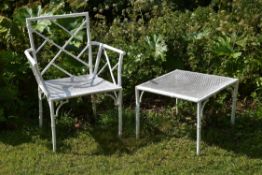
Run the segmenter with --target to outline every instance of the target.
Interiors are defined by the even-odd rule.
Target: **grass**
[[[76,129],[74,126],[75,121],[66,114],[58,119],[57,128],[57,135],[58,149],[57,153],[53,153],[51,147],[51,139],[50,124],[47,117],[44,121],[44,128],[40,129],[37,126],[37,119],[27,119],[23,121],[16,121],[19,127],[12,130],[6,130],[0,131],[0,174],[23,174],[27,175],[34,174],[147,174],[262,174],[262,120],[261,111],[249,111],[238,113],[235,127],[230,126],[230,117],[224,113],[216,114],[215,112],[205,120],[202,131],[202,144],[201,142],[202,154],[196,157],[195,150],[195,117],[187,111],[181,111],[179,116],[175,116],[172,107],[168,107],[165,109],[157,107],[158,110],[147,109],[143,108],[141,135],[141,139],[136,140],[134,131],[135,127],[133,109],[127,108],[124,112],[124,135],[120,140],[117,136],[117,112],[113,110],[103,112],[95,122],[83,122],[81,129]]]

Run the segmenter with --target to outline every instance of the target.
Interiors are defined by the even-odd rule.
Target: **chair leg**
[[[135,89],[136,104],[136,139],[140,138],[139,137],[140,127],[140,103],[139,94],[139,90],[137,89]]]
[[[200,149],[201,133],[201,123],[202,113],[201,106],[201,102],[198,102],[197,105],[197,136],[196,151],[197,155],[201,154],[200,153]]]
[[[235,123],[235,118],[236,104],[237,100],[238,86],[238,82],[237,82],[234,87],[232,94],[232,103],[231,118],[231,124],[234,125]]]
[[[39,103],[39,127],[42,128],[43,122],[43,111],[42,98],[42,94],[40,90],[41,89],[38,89],[38,93]]]
[[[91,96],[92,110],[95,117],[97,116],[96,108],[96,104],[95,95],[91,95]]]
[[[122,135],[122,121],[123,123],[122,118],[122,89],[121,89],[118,94],[118,136],[121,137]]]
[[[48,101],[50,110],[51,126],[52,136],[53,152],[56,152],[56,130],[55,121],[54,106],[54,102],[52,101]]]

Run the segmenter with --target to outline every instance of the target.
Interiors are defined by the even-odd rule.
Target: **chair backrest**
[[[52,67],[53,68],[57,77],[58,72],[71,77],[76,75],[80,75],[76,72],[72,72],[75,63],[78,63],[77,70],[84,74],[91,74],[95,76],[101,76],[111,82],[120,86],[121,86],[121,82],[122,60],[125,53],[121,50],[112,47],[95,41],[91,41],[89,16],[87,11],[82,13],[77,13],[61,15],[47,16],[34,17],[26,19],[31,48],[24,52],[25,54],[30,57],[29,61],[33,70],[34,74],[39,85],[40,85],[43,79],[53,79],[53,77],[42,78]],[[74,64],[64,60],[68,60],[68,59],[76,61]],[[118,59],[110,59],[116,55],[118,55]],[[94,55],[95,58],[94,63],[92,58]],[[97,51],[93,56],[93,51]],[[66,66],[61,62],[65,62]],[[106,74],[106,76],[101,74]]]
[[[31,55],[38,65],[46,59],[46,64],[42,68],[38,68],[41,70],[41,77],[47,72],[50,67],[53,67],[60,71],[69,76],[73,76],[73,74],[68,71],[63,67],[55,63],[60,59],[73,58],[77,62],[81,64],[91,75],[93,71],[92,60],[92,55],[90,35],[89,20],[88,12],[81,13],[77,13],[61,15],[48,16],[44,16],[28,18],[27,17],[26,21],[31,47]],[[81,59],[84,55],[88,57],[88,60]],[[38,58],[42,56],[46,57],[42,61]],[[44,50],[44,47],[46,47],[45,53],[41,53],[41,50]]]

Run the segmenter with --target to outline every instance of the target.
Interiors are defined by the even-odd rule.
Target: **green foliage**
[[[123,79],[126,84],[126,88],[127,88],[129,92],[127,93],[132,93],[132,89],[133,89],[135,85],[147,80],[147,79],[152,78],[164,72],[163,68],[163,64],[166,60],[166,55],[167,47],[164,40],[162,36],[158,35],[155,35],[151,36],[147,36],[136,44],[125,47],[129,50],[125,59]]]
[[[167,7],[163,8],[165,14],[160,17],[152,19],[149,24],[149,32],[154,31],[163,35],[168,45],[168,50],[172,52],[167,54],[167,62],[169,63],[166,69],[172,69],[179,67],[190,70],[214,74],[236,77],[240,78],[240,93],[242,97],[249,97],[252,93],[256,92],[257,96],[261,96],[261,88],[260,83],[262,59],[261,58],[261,20],[257,18],[254,20],[250,20],[252,15],[261,16],[261,3],[257,2],[251,5],[245,5],[247,1],[237,1],[232,3],[232,7],[230,11],[222,8],[217,11],[210,7],[201,7],[196,9],[192,12],[186,11],[184,13],[170,11]]]
[[[0,108],[0,123],[5,121],[6,119],[3,112],[3,108]]]
[[[1,110],[4,115],[10,115],[11,111],[17,114],[25,106],[37,108],[36,102],[31,97],[36,88],[32,81],[33,77],[30,71],[23,54],[24,50],[29,47],[29,43],[25,23],[25,17],[86,11],[90,12],[92,39],[104,42],[124,50],[128,53],[124,58],[123,81],[125,92],[125,99],[132,97],[134,86],[142,82],[169,71],[178,68],[207,73],[237,77],[240,79],[240,94],[242,98],[249,98],[260,99],[262,95],[262,81],[261,77],[262,63],[262,51],[261,47],[262,37],[262,6],[261,1],[253,1],[243,0],[237,1],[215,0],[211,2],[207,0],[199,1],[200,0],[177,1],[166,0],[162,1],[157,0],[147,1],[142,0],[122,1],[113,0],[105,1],[81,1],[77,0],[57,1],[21,1],[16,2],[4,0],[0,5],[0,41],[1,51],[0,58],[2,63],[0,80],[3,94],[0,99],[2,104]],[[65,35],[51,24],[46,21],[42,21],[33,25],[37,30],[45,32],[53,36],[56,41],[60,42]],[[70,43],[70,48],[73,52],[81,48],[84,34],[80,32],[76,39]],[[44,63],[50,61],[48,57],[57,51],[50,47],[42,54]],[[66,61],[64,66],[69,67],[71,72],[77,72],[77,66],[74,62]],[[11,110],[8,103],[14,99],[17,103],[17,109]],[[67,25],[70,21],[59,21]],[[55,74],[60,74],[54,71]]]
[[[25,18],[32,16],[40,15],[45,13],[41,7],[40,3],[34,3],[27,6],[23,6],[19,8],[14,9],[12,15],[8,16],[0,16],[0,47],[1,45],[0,54],[0,89],[1,117],[7,118],[7,116],[18,115],[24,113],[24,109],[26,111],[36,105],[36,104],[32,102],[35,98],[30,97],[32,92],[35,92],[36,84],[32,81],[33,77],[23,53],[26,48],[29,48],[29,43],[28,38],[27,31],[25,27]],[[9,104],[17,104],[13,106]],[[3,2],[7,4],[8,6],[8,2]],[[44,25],[38,24],[40,26]]]
[[[17,61],[17,56],[14,52],[8,51],[0,51],[0,90],[1,88],[0,95],[0,101],[1,105],[0,109],[1,113],[0,116],[4,117],[5,116],[13,111],[18,110],[18,106],[13,106],[9,104],[19,103],[21,101],[17,98],[18,92],[18,87],[16,86],[19,81],[20,78],[19,78],[17,73],[23,71],[24,67],[20,66],[18,59]]]

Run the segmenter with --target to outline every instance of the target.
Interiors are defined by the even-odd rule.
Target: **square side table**
[[[238,87],[239,82],[238,79],[220,76],[206,74],[188,71],[180,70],[177,69],[171,72],[136,86],[135,88],[136,102],[136,138],[139,138],[140,122],[140,105],[144,92],[148,92],[171,97],[172,98],[176,98],[176,106],[177,104],[179,99],[185,100],[197,103],[197,133],[196,150],[196,154],[199,155],[200,153],[201,129],[201,120],[203,117],[203,110],[206,103],[211,96],[213,96],[225,88],[232,87],[232,98],[233,98],[231,114],[231,124],[234,125],[235,121],[235,116],[236,106]],[[176,113],[178,113],[177,106],[176,108]]]

